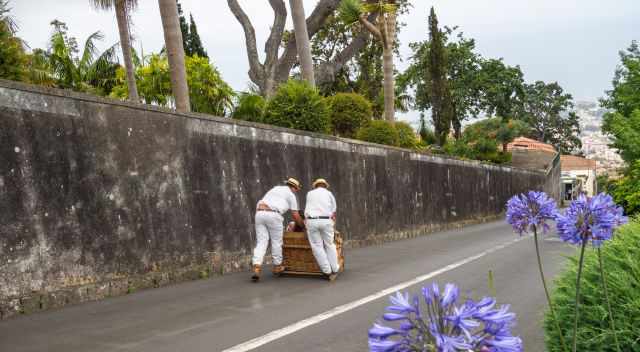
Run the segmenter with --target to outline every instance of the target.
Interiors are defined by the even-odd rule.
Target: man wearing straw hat
[[[279,274],[285,269],[282,265],[283,225],[283,214],[290,210],[294,221],[301,226],[305,225],[299,214],[298,203],[295,194],[301,189],[301,185],[299,181],[293,178],[289,178],[281,185],[273,187],[258,203],[256,208],[255,225],[257,243],[252,257],[253,270],[252,281],[258,281],[260,277],[263,260],[268,246],[269,240],[271,241],[271,250],[273,261],[273,274]]]
[[[319,178],[313,182],[313,190],[307,193],[306,201],[305,214],[307,234],[313,254],[320,268],[327,278],[331,281],[335,280],[339,269],[337,251],[334,240],[334,225],[336,218],[336,202],[332,193],[328,190],[329,184],[325,179]]]

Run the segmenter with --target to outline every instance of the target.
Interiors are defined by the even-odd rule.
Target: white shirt
[[[310,218],[308,217],[332,216],[336,211],[336,203],[335,199],[333,195],[330,191],[323,187],[318,187],[313,190],[308,192],[306,198],[305,217]]]
[[[295,195],[289,186],[276,186],[267,192],[265,196],[257,204],[263,203],[267,205],[270,209],[278,211],[280,214],[284,214],[289,210],[298,211],[298,204]]]

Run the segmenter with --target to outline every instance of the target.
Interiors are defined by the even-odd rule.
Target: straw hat
[[[286,180],[286,184],[299,190],[302,188],[300,182],[294,178],[289,178]]]
[[[317,178],[313,183],[313,188],[315,188],[320,184],[324,184],[325,186],[325,187],[329,188],[329,184],[328,183],[325,179],[321,178]]]

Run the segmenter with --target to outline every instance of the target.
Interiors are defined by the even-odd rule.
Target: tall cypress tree
[[[444,35],[438,26],[438,21],[433,7],[431,7],[429,18],[429,34],[430,46],[428,55],[430,63],[429,71],[426,80],[429,84],[431,93],[432,118],[437,142],[440,146],[444,145],[450,130],[454,110],[452,102],[450,88],[447,79],[447,61],[444,43]]]
[[[188,25],[185,17],[184,16],[181,5],[178,0],[176,0],[179,18],[179,22],[182,35],[183,46],[185,50],[185,55],[190,55],[188,50],[189,36],[189,25]]]
[[[188,55],[192,56],[195,55],[202,57],[208,58],[208,55],[202,44],[201,40],[198,33],[196,24],[193,18],[192,14],[190,14],[189,41],[188,39],[187,48],[189,49],[185,49]]]

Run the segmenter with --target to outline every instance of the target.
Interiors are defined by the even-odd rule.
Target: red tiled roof
[[[576,170],[596,169],[596,160],[593,160],[571,155],[561,155],[561,170],[565,171]]]
[[[556,151],[552,145],[540,142],[539,141],[524,137],[518,137],[512,142],[507,145],[507,151],[510,151],[514,149],[520,149],[539,150],[551,152],[555,153]]]

